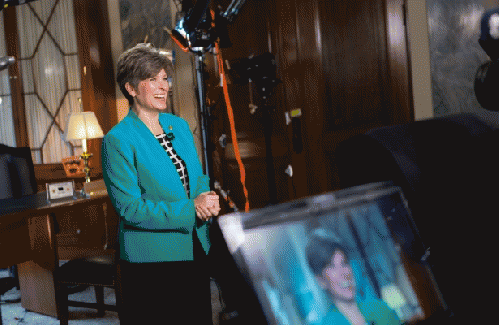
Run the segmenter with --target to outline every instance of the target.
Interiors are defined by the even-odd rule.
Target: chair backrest
[[[487,125],[473,114],[463,113],[455,115],[374,129],[340,143],[336,152],[340,177],[341,186],[345,188],[360,185],[371,182],[394,181],[396,185],[401,186],[405,195],[411,197],[425,192],[438,180],[443,181],[458,179],[457,175],[453,169],[457,166],[464,165],[470,154],[468,150],[473,140],[492,132],[493,128]]]
[[[462,113],[455,115],[419,121],[371,130],[364,134],[346,140],[338,145],[335,158],[338,164],[338,173],[342,186],[353,186],[375,181],[391,181],[402,188],[419,234],[426,247],[431,247],[427,261],[431,266],[434,277],[448,305],[456,312],[463,313],[470,309],[470,295],[478,294],[475,287],[465,288],[456,284],[455,279],[468,278],[477,278],[486,279],[495,277],[495,269],[492,264],[496,243],[496,228],[489,225],[497,213],[497,192],[495,184],[499,181],[499,152],[495,149],[499,140],[499,130],[492,125],[487,124],[475,114]],[[473,260],[480,261],[480,266],[473,274],[470,268],[461,268],[464,252],[472,252]]]
[[[18,148],[6,146],[0,144],[0,199],[16,198],[36,193],[37,189],[36,178],[35,178],[33,161],[31,155],[31,151],[29,147],[22,147]]]
[[[465,217],[469,211],[463,208],[463,203],[471,208],[473,200],[478,198],[483,182],[475,176],[479,167],[478,162],[484,158],[485,150],[480,150],[480,141],[495,130],[473,114],[462,113],[449,116],[374,129],[340,143],[336,152],[340,183],[344,187],[356,186],[371,182],[382,182],[391,181],[397,186],[401,187],[411,209],[416,224],[428,247],[439,240],[451,220],[458,220],[457,216]]]

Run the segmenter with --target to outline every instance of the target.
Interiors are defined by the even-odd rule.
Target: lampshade
[[[400,308],[406,304],[407,303],[401,291],[396,285],[392,284],[382,287],[381,291],[382,299],[387,303],[390,308],[396,310]]]
[[[66,140],[77,140],[98,138],[102,138],[104,135],[95,115],[94,112],[81,112],[79,113],[72,113],[69,119],[66,132]]]

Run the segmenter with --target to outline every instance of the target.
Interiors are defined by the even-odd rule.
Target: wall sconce
[[[83,152],[81,157],[84,161],[85,166],[84,170],[85,174],[86,182],[90,182],[90,175],[89,177],[90,170],[88,163],[89,159],[92,157],[92,153],[88,153],[86,139],[102,138],[104,135],[95,115],[94,112],[81,112],[79,113],[72,113],[69,118],[66,133],[66,140],[82,140],[82,146]]]

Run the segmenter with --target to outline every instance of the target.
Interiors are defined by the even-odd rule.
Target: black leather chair
[[[494,258],[496,230],[492,223],[496,219],[499,209],[497,203],[499,175],[499,132],[494,125],[474,114],[463,113],[449,116],[374,129],[340,143],[335,153],[341,186],[348,187],[372,182],[391,181],[402,188],[423,242],[429,249],[429,261],[445,300],[456,316],[463,318],[472,317],[477,322],[494,310],[493,300],[488,298],[491,288],[487,285],[496,281]]]
[[[30,148],[26,147],[11,147],[0,144],[0,184],[3,184],[0,188],[0,199],[15,198],[21,197],[27,195],[33,194],[37,192],[37,186],[34,171],[34,165],[32,160]]]
[[[97,309],[97,317],[103,317],[106,310],[117,311],[117,305],[106,304],[104,300],[104,287],[116,289],[117,267],[115,261],[115,254],[78,259],[69,261],[58,268],[55,273],[56,285],[56,298],[61,309],[60,325],[67,325],[69,320],[68,306],[83,307]],[[96,303],[79,301],[69,299],[69,294],[71,293],[70,286],[91,286],[95,289]]]

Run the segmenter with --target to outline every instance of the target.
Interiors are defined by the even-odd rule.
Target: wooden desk
[[[55,203],[49,203],[46,198],[46,191],[18,199],[0,200],[0,268],[6,267],[17,264],[18,268],[22,307],[31,311],[59,318],[60,313],[55,297],[54,272],[60,261],[105,254],[113,254],[117,239],[117,233],[119,218],[111,204],[109,197],[105,196],[89,198],[72,198]]]

